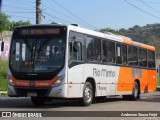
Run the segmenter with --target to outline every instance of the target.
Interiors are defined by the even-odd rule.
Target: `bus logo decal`
[[[98,77],[115,77],[115,71],[104,69],[99,70],[95,68],[93,68],[93,76]]]

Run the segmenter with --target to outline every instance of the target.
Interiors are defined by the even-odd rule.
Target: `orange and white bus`
[[[86,29],[72,25],[62,25],[56,24],[54,25],[40,25],[24,26],[15,28],[13,34],[10,47],[8,77],[8,95],[11,97],[31,97],[32,102],[37,105],[44,104],[48,100],[55,98],[75,99],[79,99],[83,105],[90,105],[96,98],[114,95],[121,95],[125,98],[129,98],[135,100],[139,98],[141,93],[156,90],[156,78],[155,55],[155,47],[133,41],[129,38],[108,33],[103,33]]]

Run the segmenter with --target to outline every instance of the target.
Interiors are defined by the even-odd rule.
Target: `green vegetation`
[[[6,81],[7,75],[7,61],[5,60],[0,59],[0,91],[6,91],[7,89],[7,79]]]
[[[108,32],[110,32],[114,34],[120,35],[121,33],[117,30],[116,30],[109,28],[103,28],[99,30],[101,31],[99,32],[105,32],[103,33]]]
[[[158,74],[156,78],[157,79],[156,86],[160,86],[160,78]]]
[[[23,25],[30,25],[30,22],[29,21],[25,22],[21,20],[17,22],[13,21],[10,23],[10,31],[12,31],[15,27]]]
[[[9,16],[8,16],[4,13],[0,13],[0,33],[1,33],[6,30],[9,30],[9,26],[10,24],[9,20]]]
[[[10,16],[6,15],[6,14],[1,12],[0,15],[0,33],[4,32],[5,31],[12,31],[15,27],[23,25],[30,25],[30,23],[31,22],[27,21],[26,22],[21,20],[17,22],[13,21],[9,21]]]

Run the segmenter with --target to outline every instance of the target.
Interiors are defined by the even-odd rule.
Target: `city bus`
[[[74,25],[53,24],[49,25],[33,25],[16,27],[13,32],[10,48],[8,71],[8,96],[13,97],[30,97],[34,105],[42,105],[49,100],[54,99],[78,99],[83,106],[88,106],[97,99],[109,96],[119,95],[126,99],[136,100],[140,98],[140,94],[156,90],[156,77],[155,54],[155,47],[141,43],[133,41],[130,38],[110,33],[103,33],[87,29]]]

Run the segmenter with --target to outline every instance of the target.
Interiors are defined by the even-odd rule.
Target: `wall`
[[[3,38],[4,44],[4,51],[2,51],[0,50],[0,58],[3,59],[8,59],[9,48],[12,34],[12,31],[6,31],[1,34],[0,35],[0,47],[1,49],[1,43]]]

